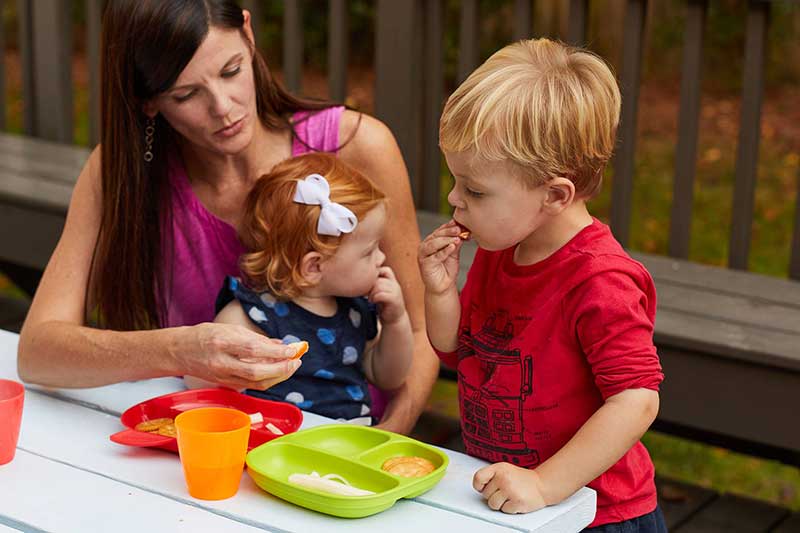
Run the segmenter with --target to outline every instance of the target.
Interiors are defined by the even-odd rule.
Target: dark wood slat
[[[64,142],[71,142],[73,138],[72,80],[71,4],[61,0],[41,0],[33,5],[32,27],[33,31],[34,86],[36,102],[36,135],[49,140]]]
[[[8,202],[13,204],[41,210],[43,212],[52,212],[58,214],[65,214],[69,203],[73,186],[68,184],[44,180],[35,175],[27,174],[10,173],[4,170],[0,170],[0,201]]]
[[[754,364],[766,365],[793,371],[800,372],[800,354],[797,349],[800,344],[800,334],[779,330],[767,330],[760,326],[746,323],[732,323],[719,318],[692,313],[681,307],[669,307],[659,303],[655,334],[657,344],[670,346],[744,361]],[[690,298],[699,299],[702,295],[688,292]],[[657,284],[658,293],[667,292],[669,288],[663,289]]]
[[[719,293],[714,291],[700,290],[681,284],[672,284],[659,280],[659,289],[658,302],[664,308],[677,310],[684,313],[710,320],[714,320],[735,325],[746,325],[768,332],[779,332],[797,336],[797,342],[800,347],[800,304],[788,306],[773,302],[752,299],[732,292]]]
[[[103,0],[86,0],[87,28],[87,56],[89,75],[89,146],[95,146],[100,140],[100,53],[101,23],[103,4]]]
[[[800,172],[798,172],[797,179],[797,191],[795,199],[795,209],[794,226],[791,250],[791,256],[789,268],[789,276],[793,279],[800,280]]]
[[[36,135],[35,117],[36,113],[36,103],[34,87],[33,51],[32,30],[32,6],[30,0],[17,0],[18,38],[22,76],[23,112],[23,131],[29,135]]]
[[[479,27],[478,23],[479,11],[478,0],[462,0],[461,5],[459,31],[459,44],[457,78],[457,82],[460,83],[465,80],[474,69],[478,66],[479,58]]]
[[[0,259],[14,264],[39,270],[45,268],[63,230],[65,214],[48,213],[36,208],[32,209],[14,204],[9,204],[0,198]]]
[[[748,5],[741,114],[736,163],[732,221],[729,252],[729,267],[743,270],[747,270],[751,236],[760,134],[761,110],[764,84],[769,4],[751,0]]]
[[[588,0],[570,0],[569,11],[569,21],[567,38],[567,42],[575,46],[585,46],[587,33],[589,9]]]
[[[283,31],[283,63],[284,77],[287,88],[292,92],[297,93],[301,92],[303,53],[303,38],[301,0],[284,0]]]
[[[800,513],[794,513],[788,517],[778,525],[775,529],[771,530],[771,533],[797,533],[800,529]]]
[[[441,159],[441,153],[438,147],[438,133],[439,119],[443,105],[443,85],[444,79],[443,56],[443,21],[441,0],[428,0],[425,4],[425,29],[423,58],[425,71],[424,83],[423,136],[424,135],[421,189],[422,193],[418,207],[431,211],[439,211]]]
[[[66,213],[74,184],[89,154],[87,149],[14,135],[0,134],[0,201],[14,205],[62,216]],[[47,250],[48,255],[53,250]]]
[[[515,0],[514,5],[514,17],[512,37],[514,41],[531,38],[532,32],[532,0]]]
[[[743,533],[766,532],[789,514],[787,510],[762,502],[748,498],[725,494],[714,501],[677,530],[681,533],[707,533],[713,531],[732,533]]]
[[[4,24],[0,23],[0,105],[0,131],[4,131],[6,127],[5,77],[5,49]],[[4,0],[0,0],[0,13],[3,13],[4,9]]]
[[[674,480],[657,477],[656,482],[659,505],[663,513],[668,530],[673,531],[688,520],[701,509],[714,500],[718,495],[714,491]]]
[[[796,306],[800,300],[800,284],[793,281],[752,273],[744,273],[719,267],[706,265],[633,251],[630,256],[644,264],[655,280],[657,285],[662,281],[672,283],[686,285],[700,289],[741,295],[766,302],[780,303],[789,306]]]
[[[0,328],[9,331],[19,332],[22,324],[27,314],[30,302],[20,298],[12,298],[8,296],[0,296]]]
[[[682,429],[684,435],[703,435],[702,440],[742,452],[775,459],[800,467],[800,425],[786,422],[797,418],[797,407],[800,403],[800,371],[764,364],[755,364],[733,358],[710,355],[704,352],[667,346],[656,336],[655,340],[665,377],[660,387],[660,406],[658,420],[669,427]]]
[[[417,102],[419,98],[418,48],[420,44],[407,37],[419,30],[417,23],[417,2],[397,2],[393,0],[378,0],[376,10],[376,55],[375,112],[377,117],[389,126],[397,140],[410,174],[415,201],[419,203],[419,194],[420,128]]]
[[[30,137],[11,134],[0,133],[0,167],[7,170],[35,175],[56,181],[61,181],[73,185],[89,154],[89,150],[77,146],[52,142]]]
[[[343,103],[347,94],[347,80],[348,46],[349,37],[347,6],[346,0],[329,0],[329,29],[328,52],[328,75],[330,98]]]
[[[689,0],[687,7],[687,19],[683,54],[678,135],[676,154],[676,165],[670,223],[669,256],[684,258],[688,258],[693,202],[693,192],[695,176],[702,77],[702,55],[705,23],[708,7],[708,0]]]
[[[628,0],[625,15],[625,26],[623,44],[623,57],[621,87],[623,104],[622,105],[619,133],[620,141],[613,165],[614,170],[611,207],[611,228],[616,238],[623,246],[627,245],[629,239],[633,181],[634,175],[636,133],[643,38],[647,6],[647,0]]]

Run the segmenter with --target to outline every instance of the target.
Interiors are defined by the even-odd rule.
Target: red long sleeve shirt
[[[498,252],[478,251],[461,295],[462,310],[457,352],[438,354],[446,364],[457,369],[463,440],[468,454],[493,462],[506,462],[532,469],[560,450],[609,397],[627,389],[645,388],[657,390],[663,376],[652,338],[657,298],[652,280],[643,266],[628,256],[605,225],[596,220],[543,262],[522,266],[513,263],[513,248]],[[618,462],[589,484],[598,494],[598,512],[592,526],[634,518],[655,510],[657,501],[652,460],[643,445],[638,441]]]

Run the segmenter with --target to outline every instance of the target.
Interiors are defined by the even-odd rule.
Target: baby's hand
[[[420,245],[418,257],[421,275],[427,291],[438,295],[455,286],[459,268],[459,254],[463,240],[458,236],[462,229],[452,220],[438,228],[430,235],[424,239]]]
[[[473,478],[473,487],[476,491],[480,492],[490,508],[510,514],[526,513],[538,510],[546,506],[545,500],[541,490],[541,481],[536,471],[515,466],[509,463],[503,462],[484,467],[476,472]]]
[[[401,319],[406,313],[402,290],[391,268],[387,266],[384,266],[379,268],[379,276],[377,281],[369,294],[369,300],[375,304],[380,304],[380,317],[383,325],[389,325]]]

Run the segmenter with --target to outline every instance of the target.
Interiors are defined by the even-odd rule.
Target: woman
[[[284,159],[310,150],[333,151],[373,180],[387,193],[390,213],[383,249],[401,284],[414,330],[415,354],[410,379],[391,397],[380,426],[396,432],[409,432],[423,406],[439,368],[424,331],[421,284],[414,259],[417,242],[416,222],[404,163],[391,132],[378,120],[330,104],[294,98],[273,81],[264,61],[255,48],[249,13],[228,0],[114,0],[108,4],[103,23],[102,96],[102,142],[89,158],[75,186],[63,234],[46,269],[21,333],[18,357],[19,374],[25,381],[60,387],[91,387],[127,380],[188,374],[236,388],[264,389],[289,377],[297,367],[280,343],[241,327],[212,323],[215,296],[225,275],[238,273],[236,260],[243,249],[236,236],[244,199],[256,179]],[[87,326],[88,316],[95,316],[102,329]]]

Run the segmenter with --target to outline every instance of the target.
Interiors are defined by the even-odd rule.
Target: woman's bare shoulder
[[[374,157],[376,153],[380,153],[387,150],[397,150],[397,143],[390,129],[380,120],[368,114],[357,111],[346,109],[341,116],[339,141],[344,145],[340,152],[340,156],[347,160],[361,161]]]

